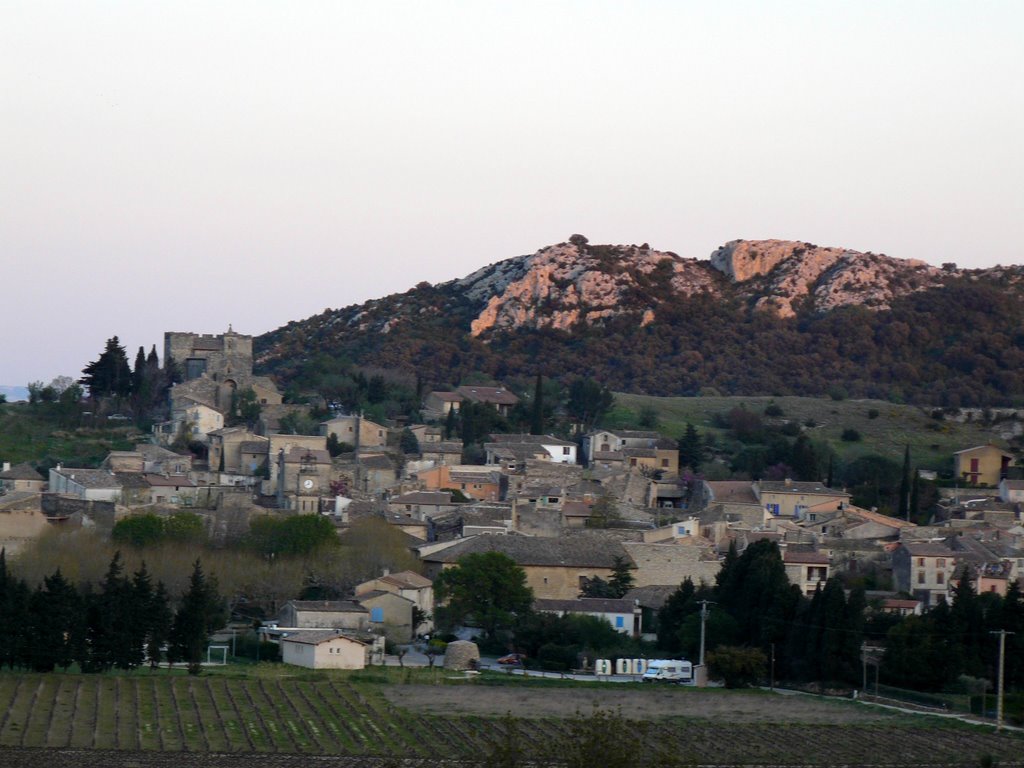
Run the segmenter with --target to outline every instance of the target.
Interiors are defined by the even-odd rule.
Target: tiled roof
[[[102,470],[82,468],[70,468],[66,467],[55,471],[77,484],[90,489],[114,489],[122,487],[115,475],[109,470]]]
[[[122,489],[148,489],[150,486],[145,476],[140,473],[134,472],[116,472],[115,475]]]
[[[407,570],[381,577],[380,580],[385,581],[398,587],[408,589],[420,589],[432,586],[431,580],[413,571]]]
[[[293,606],[296,611],[315,612],[347,612],[364,613],[368,611],[364,608],[354,601],[339,600],[333,601],[309,601],[293,600],[288,603]]]
[[[365,468],[379,470],[392,470],[395,468],[393,462],[385,455],[378,454],[359,458],[359,463]]]
[[[917,526],[910,522],[876,512],[857,507],[848,506],[843,509],[848,514],[864,520],[881,524],[896,528],[913,528]]]
[[[631,601],[639,601],[640,606],[658,609],[664,606],[670,596],[680,588],[672,585],[648,585],[650,586],[638,587],[630,590],[624,595],[623,599]]]
[[[285,463],[292,464],[297,464],[309,462],[317,464],[331,464],[331,458],[329,452],[323,449],[313,449],[300,446],[294,446],[289,450],[285,456]]]
[[[159,474],[146,474],[145,479],[148,484],[153,487],[195,487],[195,483],[184,475],[171,475],[167,476]]]
[[[457,388],[457,393],[474,402],[498,404],[501,405],[514,405],[519,402],[519,398],[515,395],[504,388],[499,387],[469,386],[462,386]]]
[[[452,503],[451,493],[436,491],[413,491],[390,499],[388,503],[395,504],[421,504],[448,505]]]
[[[542,445],[546,446],[550,445],[562,447],[571,447],[577,445],[573,442],[569,441],[549,435],[537,435],[517,433],[515,434],[506,434],[496,433],[489,435],[491,443],[506,443],[530,445]]]
[[[775,481],[759,481],[760,492],[779,493],[789,493],[807,495],[849,496],[848,492],[832,489],[819,482]]]
[[[757,504],[758,501],[750,481],[705,481],[706,486],[710,489],[714,501],[726,503],[744,503]]]
[[[508,556],[519,565],[613,568],[615,564],[615,556],[626,557],[621,542],[595,534],[563,538],[548,538],[507,535],[482,535],[462,540],[451,546],[427,555],[421,559],[429,562],[456,563],[460,557],[469,554],[492,552],[499,552]]]
[[[783,559],[784,563],[816,565],[826,565],[830,562],[829,558],[826,554],[818,552],[796,551],[787,550],[783,553]]]
[[[24,462],[13,466],[8,470],[4,472],[0,472],[0,480],[22,480],[43,481],[46,479],[28,463]]]
[[[337,630],[302,630],[304,631],[286,633],[286,636],[282,636],[281,641],[286,642],[298,643],[308,645],[318,645],[336,639],[341,639],[362,645],[367,645],[364,642],[344,634]]]
[[[534,608],[539,611],[559,611],[575,613],[632,613],[636,606],[633,600],[604,598],[582,598],[578,599],[535,599]]]
[[[905,541],[901,543],[911,556],[918,557],[955,557],[956,553],[944,543],[931,542]]]
[[[259,440],[254,440],[250,441],[242,441],[239,446],[241,452],[244,453],[265,454],[269,452],[269,440],[257,441]]]
[[[445,402],[462,402],[462,396],[455,392],[441,391],[433,391],[428,395]]]
[[[995,445],[991,444],[987,444],[983,445],[980,445],[954,452],[953,455],[958,455],[971,452],[988,449],[993,449],[1005,455],[1012,455]]]

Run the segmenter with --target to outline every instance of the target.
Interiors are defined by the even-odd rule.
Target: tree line
[[[1017,633],[1007,638],[1006,684],[1012,688],[1024,688],[1024,596],[1015,582],[1003,597],[993,593],[977,595],[966,572],[962,572],[949,604],[942,602],[923,615],[903,617],[869,610],[864,590],[858,586],[847,593],[840,578],[833,576],[809,598],[788,581],[777,543],[762,539],[749,545],[740,556],[732,545],[714,584],[695,585],[687,579],[658,612],[658,645],[663,651],[698,658],[702,601],[712,603],[705,626],[708,663],[725,676],[727,681],[737,685],[767,679],[772,657],[776,679],[805,683],[860,687],[863,671],[862,644],[886,646],[880,672],[888,684],[935,692],[956,684],[962,676],[994,678],[999,647],[989,632],[1004,629]]]
[[[65,671],[76,663],[82,672],[100,672],[112,669],[132,670],[146,663],[155,668],[163,661],[186,664],[189,673],[198,675],[210,632],[222,626],[225,620],[224,603],[218,593],[216,579],[206,577],[199,559],[195,561],[187,590],[179,598],[176,609],[162,581],[155,584],[144,563],[132,575],[125,574],[120,553],[115,554],[104,577],[95,588],[87,584],[81,591],[65,578],[59,567],[34,590],[8,571],[5,551],[0,549],[0,666],[28,668],[38,672]]]

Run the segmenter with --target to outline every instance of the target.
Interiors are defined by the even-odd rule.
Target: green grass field
[[[254,668],[226,667],[195,677],[164,671],[98,675],[0,673],[0,753],[5,749],[108,750],[142,754],[159,752],[374,756],[399,759],[485,761],[499,749],[507,732],[517,733],[528,753],[550,756],[550,745],[564,743],[580,720],[578,712],[598,703],[608,711],[645,699],[656,703],[657,715],[646,717],[647,736],[681,758],[705,765],[976,765],[978,756],[990,754],[1004,766],[1024,759],[1024,739],[956,722],[869,709],[854,703],[731,691],[704,692],[637,685],[555,686],[516,685],[498,672],[499,688],[487,686],[487,676],[470,684],[442,670],[373,670],[360,673],[314,672],[267,664]],[[482,704],[500,692],[511,705],[510,717],[492,713]],[[700,702],[698,711],[682,716],[688,701]],[[553,691],[560,686],[561,705],[552,711]],[[786,707],[800,707],[801,717],[786,717]],[[631,728],[628,718],[607,721]],[[719,716],[734,709],[747,715]]]
[[[70,466],[96,467],[110,451],[131,449],[137,437],[143,441],[149,438],[130,425],[110,428],[85,428],[65,429],[60,427],[51,405],[30,406],[24,403],[0,404],[0,459],[15,464],[26,461],[37,462],[47,457]]]
[[[713,416],[741,405],[761,415],[771,402],[782,408],[784,416],[779,419],[766,419],[770,424],[789,419],[803,424],[812,419],[817,426],[804,430],[813,438],[829,442],[843,460],[853,460],[860,456],[875,453],[901,461],[905,446],[910,445],[917,467],[940,469],[950,464],[953,451],[989,442],[1005,445],[992,429],[973,423],[961,424],[947,420],[937,421],[930,416],[933,409],[873,400],[833,400],[829,398],[787,397],[714,397],[664,398],[616,393],[616,406],[605,422],[613,426],[635,425],[642,409],[651,407],[658,415],[658,431],[674,439],[682,435],[688,422],[702,432],[712,432],[724,438],[726,432],[712,425]],[[841,441],[841,433],[848,428],[857,430],[862,438],[857,442]],[[869,416],[873,410],[878,414],[874,419]]]

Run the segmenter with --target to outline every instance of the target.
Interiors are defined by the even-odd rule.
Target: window
[[[920,567],[924,567],[925,565],[925,558],[921,557],[919,558],[918,559],[918,566]]]
[[[918,583],[920,584],[924,584],[926,580],[924,571],[919,571],[918,574]]]
[[[615,616],[615,627],[620,629],[624,627],[624,618],[621,616]]]
[[[939,568],[945,568],[946,566],[946,562],[945,558],[938,558],[936,562],[936,567]]]
[[[383,608],[379,607],[372,607],[371,610],[371,621],[377,623],[381,623],[384,621]]]
[[[568,447],[563,447],[562,451],[563,455],[570,455],[571,451],[572,450]]]
[[[780,508],[779,504],[775,503],[770,503],[766,505],[766,510],[772,514],[772,515],[777,516],[780,514]]]
[[[936,580],[938,584],[944,584],[944,580],[945,576],[944,572],[940,571],[939,571],[936,576]]]
[[[669,459],[665,458],[661,458],[661,467],[666,468],[669,466]]]

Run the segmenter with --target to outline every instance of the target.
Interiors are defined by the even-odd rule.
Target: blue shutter
[[[383,608],[379,607],[372,607],[371,610],[371,621],[377,623],[382,623],[384,620],[383,612]]]
[[[616,616],[615,620],[615,624],[616,628],[623,628],[624,626],[624,618],[621,616]]]

